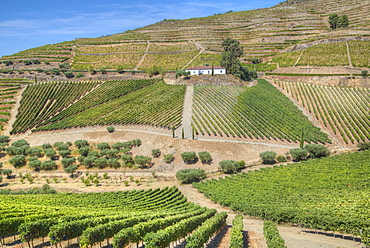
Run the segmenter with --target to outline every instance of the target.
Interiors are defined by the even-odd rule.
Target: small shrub
[[[11,169],[3,169],[1,173],[7,177],[9,179],[11,177],[12,171]]]
[[[306,160],[308,156],[308,151],[304,149],[296,148],[295,149],[291,149],[290,152],[291,155],[293,160],[296,161]]]
[[[69,71],[64,72],[64,75],[68,78],[73,78],[74,76],[73,72]]]
[[[164,155],[164,160],[163,158],[164,162],[169,163],[171,163],[174,159],[174,155],[172,154],[168,154]]]
[[[80,78],[84,76],[81,72],[78,72],[75,77],[78,78]]]
[[[305,148],[308,152],[310,157],[312,158],[316,158],[325,157],[329,155],[330,153],[328,149],[324,146],[319,144],[308,144],[304,146],[306,147]]]
[[[137,164],[141,166],[143,168],[149,165],[150,165],[151,161],[152,158],[144,156],[138,155],[136,156],[135,156],[134,160],[135,164]]]
[[[19,168],[25,165],[26,161],[26,159],[24,155],[17,155],[13,157],[9,160],[10,165],[11,163],[15,168]]]
[[[100,150],[110,149],[110,145],[108,143],[104,142],[105,143],[101,143],[97,144],[97,148]]]
[[[156,158],[160,156],[161,154],[160,149],[154,149],[153,148],[152,153],[153,158]]]
[[[212,158],[209,152],[205,151],[201,152],[198,153],[198,155],[200,160],[203,164],[207,164],[206,163],[208,164],[211,163],[212,159]]]
[[[51,160],[47,160],[47,161],[42,162],[40,166],[40,169],[45,170],[52,170],[57,169],[57,166],[55,162]]]
[[[160,66],[154,65],[152,66],[145,71],[148,73],[149,77],[155,76],[156,75],[163,74],[164,72],[163,68]]]
[[[281,163],[282,162],[287,162],[287,158],[283,155],[278,155],[276,158],[277,162]]]
[[[267,152],[263,152],[258,155],[261,157],[263,165],[264,164],[274,164],[275,162],[276,153],[271,151],[265,151]]]
[[[108,126],[110,127],[107,127],[107,131],[110,133],[114,132],[115,130],[116,129],[112,126]]]
[[[366,150],[370,149],[370,142],[361,142],[357,144],[357,147],[361,150]]]
[[[235,173],[239,168],[240,170],[240,166],[239,162],[232,160],[222,160],[224,161],[220,161],[219,164],[221,168],[222,171],[226,173]]]
[[[361,75],[363,77],[367,77],[368,75],[368,71],[366,70],[362,70]]]
[[[179,170],[176,174],[176,178],[182,182],[180,183],[184,183],[186,184],[201,180],[205,178],[206,178],[206,174],[204,170],[202,169],[182,169],[184,170]]]
[[[198,158],[195,152],[183,152],[185,153],[180,154],[182,158],[183,161],[188,164],[193,164],[197,162]]]
[[[42,145],[42,148],[45,149],[52,148],[52,146],[48,143],[46,143]]]

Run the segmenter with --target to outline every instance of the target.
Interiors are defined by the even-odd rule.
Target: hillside
[[[0,60],[8,64],[2,64],[0,68],[5,69],[49,69],[70,66],[74,70],[112,69],[117,70],[143,70],[155,64],[160,65],[167,70],[172,70],[206,64],[213,64],[218,65],[222,50],[221,44],[222,40],[228,37],[238,40],[243,45],[245,54],[240,60],[254,70],[247,60],[254,58],[261,58],[267,63],[257,64],[256,70],[263,71],[276,69],[277,67],[298,65],[341,66],[370,67],[369,57],[364,57],[370,46],[370,0],[362,1],[357,0],[349,1],[333,1],[311,0],[298,2],[287,1],[270,8],[219,14],[207,17],[182,20],[166,20],[144,27],[118,34],[96,38],[85,38],[27,50],[8,56],[3,56]],[[349,15],[349,28],[332,31],[329,27],[328,16],[333,13],[340,15]],[[348,62],[347,53],[353,60]],[[266,62],[272,60],[271,65]],[[320,53],[320,59],[316,58]],[[330,44],[340,42],[340,44]],[[307,51],[302,55],[302,51]]]

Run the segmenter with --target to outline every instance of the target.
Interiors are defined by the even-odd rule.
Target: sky
[[[10,1],[0,0],[0,56],[10,55],[23,50],[48,44],[53,44],[78,38],[93,38],[118,33],[152,24],[167,19],[185,19],[195,17],[203,17],[226,12],[230,10],[235,11],[241,11],[274,6],[283,0],[269,0],[263,1],[251,0],[247,1],[237,0],[230,1],[214,0],[185,0],[181,1],[165,0],[154,1],[148,0],[120,0],[73,0],[56,1],[34,0],[16,0]]]

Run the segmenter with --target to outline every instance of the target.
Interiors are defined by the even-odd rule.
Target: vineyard
[[[310,113],[327,128],[331,130],[334,134],[338,134],[346,144],[370,140],[370,90],[366,88],[337,87],[324,86],[309,84],[290,82],[275,81],[275,84],[289,94]]]
[[[173,86],[167,85],[162,81],[152,84],[154,81],[143,81],[149,83],[150,85],[129,93],[127,88],[123,87],[123,91],[127,93],[109,101],[103,103],[97,106],[87,109],[85,103],[94,105],[94,101],[85,101],[80,104],[77,102],[75,108],[72,104],[71,110],[67,109],[58,116],[51,120],[55,122],[38,127],[35,131],[54,130],[74,127],[95,126],[93,125],[138,124],[149,125],[166,128],[178,127],[181,123],[183,105],[185,90],[185,86]],[[73,115],[67,117],[67,113]]]
[[[327,135],[323,133],[308,120],[297,107],[274,87],[265,80],[258,80],[258,85],[250,88],[234,87],[202,86],[196,86],[194,94],[193,115],[193,126],[197,134],[208,135],[256,139],[279,140],[283,140],[291,142],[296,142],[300,140],[302,135],[302,127],[305,131],[304,140],[307,142],[319,142],[323,143],[330,142]]]
[[[297,51],[278,54],[271,61],[278,63],[280,67],[297,66],[349,66],[350,64],[348,57],[346,42],[340,42],[336,43],[316,45],[304,50]],[[349,49],[349,53],[353,66],[360,67],[369,67],[370,63],[370,59],[365,55],[368,53],[370,45],[370,41],[349,41],[348,44]]]
[[[369,186],[368,174],[370,170],[370,151],[359,152],[312,160],[295,164],[276,166],[272,168],[263,168],[254,172],[243,173],[230,177],[208,180],[204,182],[194,183],[195,187],[213,201],[247,215],[257,216],[267,220],[272,220],[280,223],[285,222],[299,224],[307,228],[320,229],[324,231],[335,231],[345,234],[352,234],[356,236],[360,236],[365,244],[369,245],[370,227],[368,220],[370,215],[368,198]]]
[[[13,126],[12,134],[24,132],[41,123],[67,106],[73,103],[92,89],[97,86],[98,82],[48,82],[44,83],[37,83],[29,85],[22,95],[21,106],[18,110],[17,118]]]
[[[9,120],[11,116],[11,110],[14,106],[15,102],[15,96],[17,96],[21,90],[22,84],[26,84],[30,83],[30,81],[22,79],[0,79],[0,131],[4,129],[4,127]]]
[[[188,240],[192,247],[202,247],[214,233],[218,232],[225,223],[227,214],[223,213],[217,214],[215,210],[202,208],[191,203],[174,187],[157,189],[112,192],[106,193],[91,193],[79,194],[73,193],[48,195],[4,195],[0,197],[1,205],[0,232],[3,245],[10,245],[17,239],[28,243],[29,248],[38,245],[68,245],[77,243],[82,247],[89,247],[96,244],[100,244],[104,241],[113,243],[113,247],[125,247],[129,244],[144,242],[147,247],[166,247],[177,240],[184,239]]]
[[[167,70],[180,69],[194,59],[190,66],[219,65],[215,58],[219,59],[223,50],[221,44],[223,39],[230,38],[239,40],[245,52],[240,61],[249,65],[248,60],[256,58],[263,58],[264,62],[272,60],[281,67],[297,65],[309,65],[328,66],[349,65],[347,54],[346,45],[341,38],[348,40],[349,52],[352,58],[352,65],[359,67],[369,67],[369,60],[368,56],[369,44],[368,32],[369,28],[369,5],[367,1],[333,1],[311,0],[313,1],[285,1],[272,7],[246,11],[240,11],[182,20],[172,19],[160,21],[154,24],[117,34],[95,38],[81,38],[56,44],[38,47],[0,58],[0,62],[7,64],[2,69],[36,69],[40,63],[50,70],[60,63],[68,62],[73,70],[110,69],[116,69],[132,70],[136,69],[145,70],[156,64]],[[347,29],[330,30],[327,19],[329,15],[335,13],[348,16],[350,25]],[[266,71],[274,69],[274,65],[256,66],[257,70]],[[304,45],[304,50],[289,52],[295,45]],[[318,41],[329,44],[310,46]],[[34,62],[35,66],[28,66]],[[297,61],[301,54],[302,58]]]

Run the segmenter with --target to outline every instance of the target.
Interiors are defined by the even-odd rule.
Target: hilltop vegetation
[[[238,40],[246,51],[239,61],[247,63],[253,59],[260,58],[267,61],[285,51],[289,48],[294,50],[294,45],[309,44],[315,41],[324,41],[328,43],[336,43],[342,39],[362,41],[361,51],[354,49],[359,44],[355,44],[350,52],[354,58],[353,66],[369,67],[368,59],[364,58],[357,62],[357,57],[361,57],[368,50],[369,44],[370,17],[368,15],[370,5],[368,1],[333,1],[309,0],[311,1],[286,1],[273,7],[247,11],[232,12],[199,18],[192,18],[184,20],[166,20],[144,27],[118,34],[96,38],[84,38],[36,48],[27,50],[8,56],[4,56],[0,59],[3,63],[3,69],[35,69],[39,68],[48,69],[57,68],[60,63],[69,63],[73,70],[98,70],[102,69],[125,70],[144,70],[155,64],[162,67],[166,70],[182,69],[188,66],[210,64],[219,65],[220,56],[223,49],[221,44],[223,39],[230,38]],[[344,57],[333,61],[329,58],[339,51],[330,48],[319,60],[316,58],[307,60],[303,59],[298,65],[349,65]],[[344,22],[342,17],[348,17],[349,25],[336,25],[335,29],[331,30],[329,22],[329,16],[340,23]],[[298,57],[287,64],[277,59],[280,66],[290,66],[294,65]],[[320,47],[313,46],[311,50],[314,54],[321,54]]]

